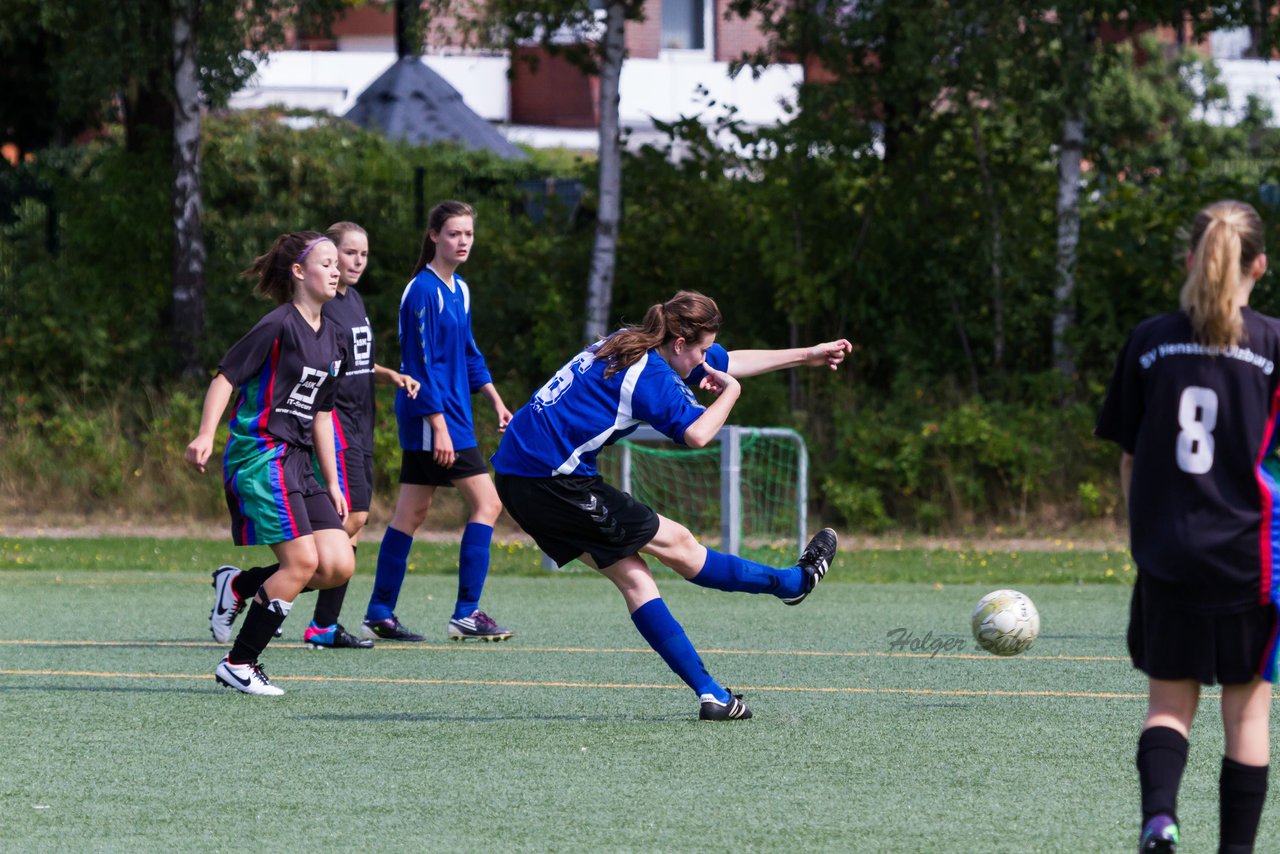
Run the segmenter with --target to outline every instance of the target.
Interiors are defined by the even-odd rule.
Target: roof
[[[458,91],[417,57],[400,58],[361,93],[344,117],[364,127],[380,130],[390,137],[420,144],[444,141],[458,143],[467,148],[487,150],[509,159],[524,159],[527,155],[466,105]]]

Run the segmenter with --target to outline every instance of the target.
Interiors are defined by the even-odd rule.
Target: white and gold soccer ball
[[[1010,589],[999,589],[985,595],[978,603],[973,613],[971,624],[975,640],[984,649],[998,656],[1012,656],[1023,652],[1029,648],[1039,633],[1040,619],[1038,611],[1031,599],[1021,592]]]

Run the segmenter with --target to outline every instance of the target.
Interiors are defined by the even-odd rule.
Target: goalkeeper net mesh
[[[662,515],[687,526],[701,542],[723,546],[724,533],[721,442],[715,442],[702,449],[689,449],[669,443],[626,439],[599,457],[601,475]],[[804,494],[803,440],[789,430],[782,436],[739,427],[740,460],[738,537],[741,548],[776,547],[799,552]],[[626,475],[629,455],[629,490]]]

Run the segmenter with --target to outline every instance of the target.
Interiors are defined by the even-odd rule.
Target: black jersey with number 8
[[[1238,347],[1218,348],[1196,343],[1189,317],[1179,310],[1140,322],[1121,352],[1095,432],[1135,456],[1129,499],[1131,550],[1141,573],[1187,592],[1187,606],[1208,613],[1230,613],[1269,601],[1275,591],[1275,566],[1280,554],[1280,458],[1276,457],[1280,350],[1280,321],[1245,308],[1242,313],[1244,334]]]

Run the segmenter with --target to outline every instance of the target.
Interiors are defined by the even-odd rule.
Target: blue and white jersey
[[[596,457],[600,450],[632,432],[644,422],[681,444],[686,429],[705,411],[683,379],[653,349],[631,366],[605,378],[606,362],[596,359],[594,345],[581,352],[555,374],[512,418],[492,459],[496,473],[541,478],[565,475],[596,476]]]
[[[454,450],[477,447],[472,420],[471,395],[492,380],[484,358],[472,336],[470,291],[465,281],[455,274],[451,285],[444,282],[430,267],[426,267],[409,283],[402,295],[399,316],[401,355],[400,371],[417,379],[421,385],[416,398],[410,398],[404,388],[397,391],[395,404],[401,448],[407,450],[433,450],[433,436],[426,416],[443,412]]]

